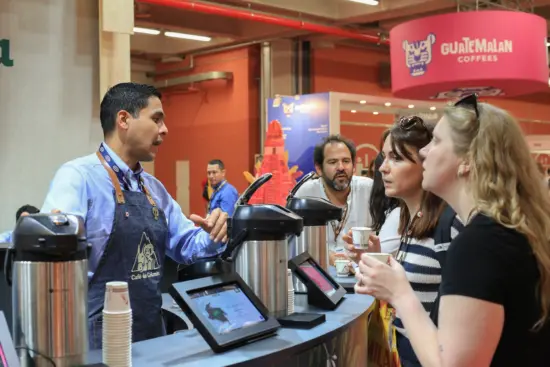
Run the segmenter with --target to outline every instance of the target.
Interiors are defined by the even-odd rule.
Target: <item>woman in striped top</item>
[[[384,161],[380,168],[387,196],[401,199],[399,220],[398,227],[391,229],[383,227],[386,233],[394,231],[401,236],[401,245],[397,253],[397,259],[405,269],[407,278],[411,284],[414,291],[428,313],[432,311],[437,296],[441,278],[441,258],[449,244],[436,244],[434,237],[436,227],[445,207],[445,203],[434,195],[422,189],[422,183],[423,171],[419,151],[431,141],[433,128],[425,124],[421,118],[413,116],[401,119],[391,128],[390,133],[383,146]],[[408,339],[398,314],[393,321],[397,331],[397,348],[403,367],[421,366]],[[451,236],[455,236],[460,228],[450,229]],[[373,245],[376,252],[378,239],[374,238]],[[396,222],[388,222],[384,225],[391,225]],[[361,287],[356,287],[359,294]],[[455,221],[456,227],[461,225]]]

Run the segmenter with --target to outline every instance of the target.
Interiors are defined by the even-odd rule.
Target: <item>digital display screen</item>
[[[2,347],[2,345],[0,342],[0,367],[8,367],[6,356],[5,357],[4,351]]]
[[[208,321],[218,334],[226,334],[236,330],[245,328],[266,321],[266,319],[253,304],[250,300],[237,284],[230,284],[194,292],[188,294],[199,309],[202,314]]]
[[[332,296],[336,291],[335,287],[324,275],[317,267],[314,263],[309,260],[299,265],[299,267],[327,296]]]

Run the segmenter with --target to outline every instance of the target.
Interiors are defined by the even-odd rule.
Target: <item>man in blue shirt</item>
[[[235,204],[238,199],[238,193],[234,186],[228,183],[225,177],[226,172],[224,164],[221,160],[217,159],[209,161],[207,168],[207,177],[213,190],[208,206],[208,213],[210,213],[218,208],[225,212],[230,216],[233,214]]]
[[[165,124],[160,94],[153,86],[131,83],[122,83],[110,88],[101,102],[100,119],[105,139],[96,153],[64,163],[55,175],[41,212],[59,211],[78,215],[84,218],[88,239],[92,246],[89,259],[88,288],[88,314],[91,349],[100,348],[102,337],[102,314],[106,283],[112,281],[124,281],[128,283],[133,320],[133,342],[159,337],[165,333],[161,313],[162,301],[160,287],[165,255],[169,256],[179,263],[190,264],[198,258],[213,256],[223,251],[227,228],[227,214],[218,209],[211,212],[205,219],[193,214],[187,220],[178,204],[170,195],[160,181],[143,171],[139,161],[153,161],[168,130]]]
[[[30,214],[34,214],[39,213],[39,209],[31,205],[24,205],[17,210],[16,215],[16,222],[18,221],[21,216],[26,216]],[[0,243],[12,243],[13,239],[12,235],[13,231],[6,231],[8,232],[1,233],[0,236]]]

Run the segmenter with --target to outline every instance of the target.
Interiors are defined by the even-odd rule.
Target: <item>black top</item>
[[[544,366],[550,364],[550,325],[549,321],[539,332],[531,331],[532,327],[540,317],[540,304],[536,296],[540,274],[538,269],[536,260],[526,237],[515,230],[506,228],[485,215],[478,214],[452,242],[447,254],[447,263],[442,276],[440,295],[461,295],[503,305],[505,313],[503,330],[491,366]]]

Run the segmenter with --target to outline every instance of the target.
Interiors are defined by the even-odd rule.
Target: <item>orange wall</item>
[[[176,193],[175,162],[179,160],[188,160],[190,164],[190,213],[204,214],[205,208],[202,196],[201,182],[206,176],[207,162],[212,159],[221,158],[226,165],[228,181],[241,193],[247,185],[242,171],[251,171],[254,154],[259,152],[259,115],[258,78],[259,57],[255,47],[196,57],[194,70],[174,76],[196,74],[209,71],[224,71],[233,73],[233,82],[213,81],[201,83],[195,86],[193,91],[164,91],[163,105],[167,117],[166,121],[169,131],[167,138],[155,161],[155,174],[164,184],[169,192],[175,197]],[[158,64],[157,70],[177,67]]]
[[[380,87],[378,80],[379,63],[383,61],[389,62],[389,54],[379,51],[345,47],[336,47],[336,49],[314,49],[312,56],[312,93],[326,92],[330,91],[392,97],[391,89]],[[527,119],[550,120],[550,87],[549,92],[528,97],[521,100],[505,99],[492,99],[492,103],[508,110],[517,117]],[[343,125],[340,129],[340,133],[355,141],[356,145],[366,144],[373,144],[378,147],[383,127],[366,127]],[[349,112],[341,112],[341,119],[347,121],[387,123],[392,124],[392,115],[353,114]],[[532,123],[521,122],[522,126],[526,134],[550,134],[550,124]],[[367,151],[358,150],[358,157],[362,158],[365,154],[373,155]]]

